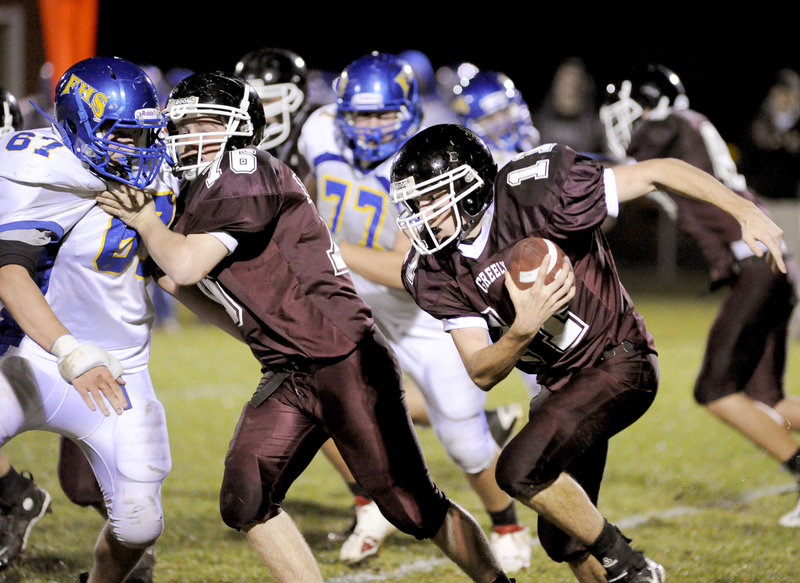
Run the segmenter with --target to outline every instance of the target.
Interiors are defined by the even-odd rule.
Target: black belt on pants
[[[261,380],[249,403],[253,408],[257,408],[261,404],[278,388],[285,379],[289,376],[290,372],[284,371],[279,372],[269,371],[263,375]]]

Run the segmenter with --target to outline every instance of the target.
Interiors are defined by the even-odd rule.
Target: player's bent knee
[[[246,472],[237,471],[229,466],[226,470],[220,492],[220,512],[223,522],[229,527],[236,530],[241,530],[254,523],[263,521],[272,517],[277,514],[277,506],[267,505],[262,504],[264,498],[260,479],[254,479],[247,477]]]
[[[164,526],[163,516],[153,517],[128,516],[120,519],[111,518],[109,522],[112,534],[117,541],[124,546],[132,548],[146,548],[153,545],[163,532]]]
[[[498,452],[498,447],[488,432],[484,440],[481,435],[474,435],[475,439],[471,439],[464,435],[441,441],[446,452],[459,469],[470,474],[478,474],[490,466]]]
[[[542,464],[533,466],[529,463],[523,464],[513,462],[517,461],[501,453],[496,470],[496,480],[499,487],[513,498],[527,501],[553,483],[562,471],[558,468]]]

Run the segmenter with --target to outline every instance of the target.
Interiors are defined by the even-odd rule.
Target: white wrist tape
[[[92,344],[82,343],[68,333],[57,339],[53,344],[50,351],[58,360],[58,368],[61,375],[69,384],[76,378],[92,368],[99,366],[106,366],[115,379],[123,373],[123,368],[117,359],[104,350]]]

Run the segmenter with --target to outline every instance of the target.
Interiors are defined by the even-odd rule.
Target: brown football
[[[508,260],[507,269],[516,285],[522,290],[531,287],[537,278],[539,269],[545,256],[549,254],[549,261],[545,283],[551,283],[564,265],[571,269],[571,264],[561,248],[550,240],[538,237],[531,237],[518,241],[512,248]]]

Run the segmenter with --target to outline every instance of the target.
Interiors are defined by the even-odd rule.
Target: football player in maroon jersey
[[[734,219],[712,205],[669,194],[677,212],[677,226],[694,239],[708,266],[712,291],[727,286],[728,291],[710,331],[701,368],[695,383],[694,398],[714,415],[736,429],[775,458],[800,481],[800,448],[788,429],[800,430],[800,398],[785,395],[783,379],[786,364],[789,323],[797,298],[797,268],[794,259],[787,257],[788,274],[773,271],[763,258],[755,256],[740,238],[741,229]],[[610,145],[620,160],[644,160],[668,156],[678,158],[710,173],[743,197],[761,204],[737,169],[724,140],[708,118],[690,107],[685,88],[675,72],[660,64],[648,64],[622,81],[608,86],[606,100],[600,111]],[[800,508],[800,503],[778,520],[780,525],[800,528]]]
[[[639,418],[656,398],[658,367],[654,342],[618,276],[614,260],[601,229],[604,219],[626,201],[661,187],[713,203],[733,215],[743,227],[743,238],[758,256],[766,253],[756,242],[762,241],[779,269],[785,269],[781,252],[782,231],[752,203],[737,196],[708,174],[678,160],[655,160],[611,170],[563,145],[546,144],[514,159],[498,171],[489,149],[474,133],[458,125],[437,125],[418,132],[397,152],[391,172],[392,201],[403,206],[398,222],[415,248],[406,258],[403,276],[406,287],[421,307],[443,321],[475,383],[488,391],[515,368],[534,373],[545,390],[532,402],[530,420],[506,446],[497,465],[497,482],[510,494],[539,513],[539,539],[551,559],[567,562],[580,582],[660,583],[666,579],[663,567],[632,548],[620,532],[603,518],[596,506],[609,439]],[[529,235],[552,239],[566,252],[575,268],[545,285],[543,269],[534,286],[520,291],[504,273],[512,245]]]
[[[243,531],[264,564],[278,580],[292,583],[322,581],[320,570],[306,542],[282,506],[287,490],[331,436],[356,479],[373,497],[384,515],[400,530],[421,539],[429,538],[475,582],[508,582],[477,522],[436,487],[430,476],[405,405],[401,373],[395,354],[374,324],[370,307],[357,295],[337,247],[299,178],[282,162],[256,147],[266,124],[263,107],[255,90],[241,79],[203,72],[186,78],[173,88],[166,110],[169,120],[168,149],[185,181],[181,194],[182,207],[172,230],[155,227],[156,209],[136,191],[98,197],[98,202],[132,226],[136,225],[154,261],[166,274],[158,281],[193,308],[203,299],[213,298],[221,307],[215,315],[201,312],[246,342],[263,367],[263,377],[252,399],[246,403],[226,456],[220,502],[223,521],[232,528]]]

